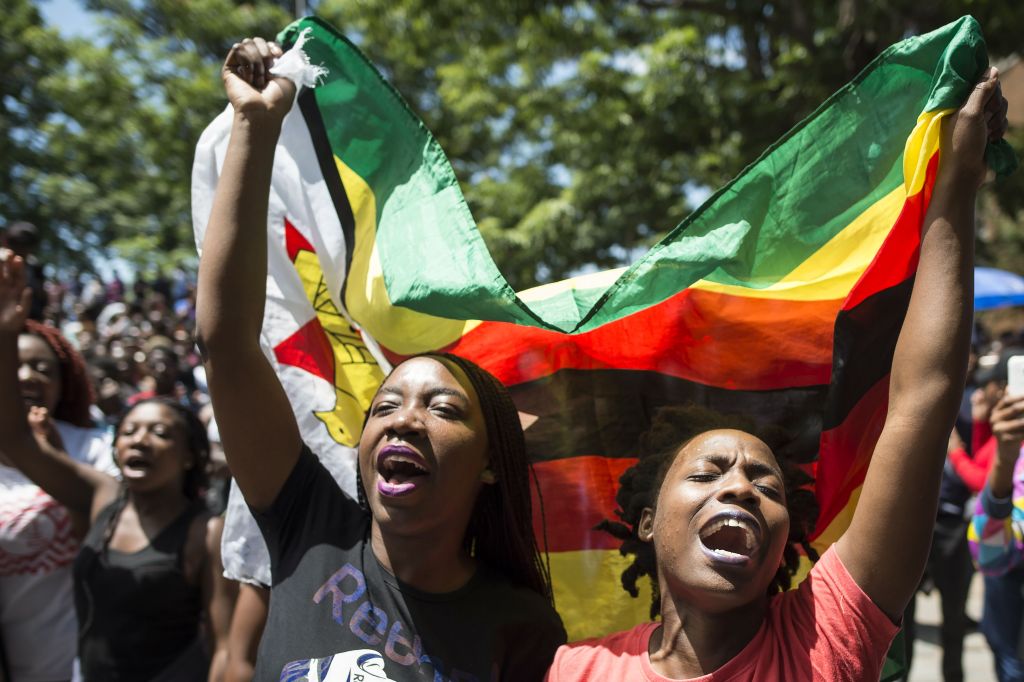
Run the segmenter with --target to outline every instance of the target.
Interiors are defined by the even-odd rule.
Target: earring
[[[480,479],[482,483],[489,484],[493,484],[497,482],[497,478],[493,471],[488,468],[482,471],[480,475]]]

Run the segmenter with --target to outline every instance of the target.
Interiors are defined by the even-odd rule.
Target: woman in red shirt
[[[622,549],[637,556],[624,575],[624,583],[646,574],[655,578],[661,620],[625,632],[560,648],[547,678],[551,682],[594,679],[721,682],[727,680],[876,680],[903,610],[917,587],[928,553],[948,435],[960,403],[970,340],[975,197],[987,171],[983,158],[986,142],[1004,134],[1006,103],[999,93],[996,70],[991,70],[976,87],[964,107],[944,122],[941,165],[923,228],[919,268],[893,360],[888,410],[850,527],[824,555],[796,590],[778,593],[788,582],[787,546],[807,536],[806,520],[790,511],[802,498],[787,490],[787,480],[772,449],[762,440],[742,430],[720,428],[702,433],[639,465],[622,479],[627,492],[619,497],[631,536]]]

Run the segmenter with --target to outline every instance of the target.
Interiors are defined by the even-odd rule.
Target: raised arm
[[[267,269],[267,222],[270,185],[275,147],[283,120],[293,101],[296,87],[287,79],[271,77],[268,72],[273,58],[282,54],[277,46],[256,38],[234,45],[225,62],[221,76],[235,113],[228,147],[203,243],[199,269],[197,300],[197,332],[204,359],[210,393],[229,466],[250,506],[264,509],[272,503],[297,460],[302,441],[286,395],[259,345],[264,310]]]
[[[944,122],[944,135],[938,175],[923,227],[919,264],[907,314],[896,345],[891,373],[888,411],[850,527],[837,544],[837,551],[854,580],[891,619],[897,621],[917,586],[927,558],[936,513],[939,484],[948,440],[965,382],[973,307],[974,216],[976,193],[987,171],[984,161],[985,143],[1004,134],[1006,105],[998,90],[997,74],[993,69],[978,83],[963,108]]]
[[[116,492],[116,481],[84,463],[77,462],[66,454],[45,408],[32,407],[32,426],[18,386],[19,359],[18,338],[23,331],[30,303],[31,291],[26,285],[25,264],[21,258],[8,253],[0,256],[0,460],[16,468],[69,510],[80,521],[90,521],[95,499],[99,496],[112,497]]]

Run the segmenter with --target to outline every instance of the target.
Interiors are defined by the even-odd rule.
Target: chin
[[[701,595],[693,600],[697,606],[707,613],[726,613],[743,609],[751,606],[767,598],[767,585],[751,584],[741,585],[711,585],[695,590]]]
[[[670,581],[675,583],[680,589],[672,591],[707,613],[723,613],[750,605],[765,597],[775,573],[766,578],[762,573],[762,566],[750,566],[739,569],[728,567],[723,568],[707,564],[701,556],[697,561],[682,567]],[[694,565],[700,568],[694,570]]]

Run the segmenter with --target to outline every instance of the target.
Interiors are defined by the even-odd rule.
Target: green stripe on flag
[[[548,301],[521,302],[495,265],[469,211],[452,168],[436,140],[399,95],[348,40],[317,18],[305,18],[281,32],[282,43],[293,39],[302,28],[311,27],[314,39],[305,45],[311,60],[327,67],[330,75],[315,91],[334,154],[369,184],[377,201],[377,246],[391,303],[440,317],[505,321],[566,331],[586,331],[657,303],[701,279],[752,289],[769,288],[806,260],[859,215],[902,183],[903,147],[921,112],[959,106],[988,62],[980,29],[974,18],[965,17],[934,32],[901,42],[885,51],[863,71],[680,224],[605,291],[565,292]],[[1005,168],[1014,160],[1004,141],[991,157]]]

